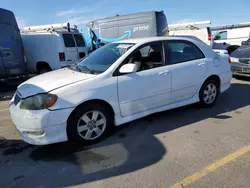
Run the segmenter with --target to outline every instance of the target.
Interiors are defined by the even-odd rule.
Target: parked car
[[[25,54],[27,59],[28,73],[37,73],[39,74],[58,69],[68,66],[83,58],[88,54],[86,45],[82,35],[76,28],[70,28],[69,22],[64,24],[57,24],[49,25],[33,26],[25,27],[21,34],[25,50]]]
[[[86,27],[81,30],[84,36],[88,46],[89,51],[93,51],[101,46],[111,42],[119,41],[124,39],[137,38],[149,37],[158,36],[165,36],[163,31],[167,25],[167,20],[165,15],[163,11],[150,11],[148,12],[144,12],[132,14],[124,15],[117,15],[113,17],[109,17],[95,20],[88,23]]]
[[[23,46],[17,22],[14,15],[11,11],[0,8],[0,79],[3,80],[11,78],[15,78],[18,76],[26,76],[26,64],[23,52]]]
[[[153,38],[133,39],[107,44],[73,66],[34,77],[19,86],[15,95],[10,103],[9,110],[12,119],[23,140],[31,144],[40,145],[48,144],[70,140],[78,141],[87,144],[97,142],[106,136],[108,132],[116,126],[141,118],[150,114],[175,108],[198,102],[205,106],[210,107],[214,105],[219,94],[227,90],[230,86],[232,75],[227,54],[218,54],[205,44],[199,40],[181,37],[155,37]]]
[[[228,51],[230,55],[234,50],[235,50],[241,46],[243,41],[247,41],[250,36],[250,24],[248,23],[244,23],[240,24],[231,25],[212,27],[211,29],[212,31],[216,31],[218,32],[214,34],[213,41],[214,39],[213,48],[216,49],[223,49]]]
[[[232,70],[234,75],[238,75],[243,76],[250,77],[250,39],[244,42],[243,41],[243,45],[233,52],[231,54],[231,64]]]

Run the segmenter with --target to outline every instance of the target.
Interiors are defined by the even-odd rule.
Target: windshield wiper
[[[95,74],[95,72],[87,67],[88,66],[83,66],[79,65],[81,68],[83,67],[84,68],[89,72],[92,74]],[[78,66],[78,65],[77,65],[77,66]]]
[[[70,66],[68,66],[69,69],[73,69],[72,70],[81,72],[81,70],[77,65],[77,63],[74,63]]]

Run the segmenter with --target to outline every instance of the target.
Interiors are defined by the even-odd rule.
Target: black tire
[[[44,65],[37,68],[37,73],[39,74],[43,74],[51,71],[51,69],[48,65]]]
[[[219,95],[220,90],[219,89],[220,85],[219,87],[219,82],[217,80],[211,79],[206,81],[205,81],[201,88],[199,92],[199,97],[201,106],[204,107],[211,107],[215,105],[218,97]],[[208,88],[210,84],[210,88],[212,86],[214,86],[216,90],[216,94],[214,96],[214,93],[212,98],[212,94],[210,95],[208,94],[205,94],[205,90],[208,91]],[[209,98],[209,99],[207,100],[207,97],[209,95]],[[209,101],[210,99],[211,96],[211,99],[211,101]],[[213,101],[212,99],[213,98]]]
[[[114,120],[113,114],[110,109],[102,105],[98,104],[86,104],[88,105],[84,105],[77,108],[70,116],[67,123],[67,134],[70,141],[74,141],[81,144],[88,145],[96,143],[102,140],[111,132],[113,125],[113,118]],[[104,130],[100,136],[94,139],[88,140],[83,138],[83,134],[82,137],[79,132],[78,134],[78,122],[83,120],[80,120],[80,118],[85,114],[93,111],[98,111],[102,113],[106,120],[106,125]],[[91,131],[94,132],[94,130]],[[85,132],[82,133],[85,134]]]

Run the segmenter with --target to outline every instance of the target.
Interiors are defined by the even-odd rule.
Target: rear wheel
[[[200,102],[204,107],[211,107],[215,104],[219,94],[219,85],[218,81],[214,80],[210,79],[212,80],[207,80],[203,85],[201,89],[199,94]]]
[[[112,126],[113,122],[113,117],[112,113],[108,109],[103,106],[96,104],[91,104],[87,106],[80,107],[70,116],[67,127],[67,131],[69,139],[74,141],[83,143],[84,144],[92,144],[97,142],[103,139],[109,132]]]
[[[43,74],[51,71],[51,69],[49,65],[45,63],[41,64],[43,63],[39,64],[38,63],[37,70],[38,75],[39,74]]]

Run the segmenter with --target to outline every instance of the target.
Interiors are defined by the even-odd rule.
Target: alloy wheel
[[[78,134],[84,139],[87,140],[92,140],[96,139],[102,135],[105,130],[106,126],[106,121],[107,123],[105,116],[99,111],[89,111],[82,115],[78,122],[77,127]]]
[[[204,91],[203,96],[204,101],[206,104],[210,104],[213,103],[216,98],[217,94],[217,88],[215,84],[213,83],[209,83],[206,87]]]

